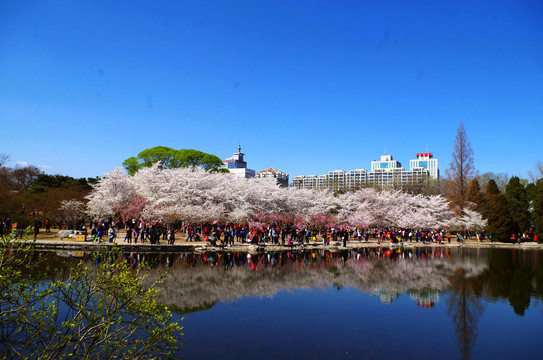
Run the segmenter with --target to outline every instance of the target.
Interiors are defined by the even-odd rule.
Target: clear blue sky
[[[0,152],[10,155],[12,167],[18,161],[42,166],[45,172],[82,177],[99,176],[145,149],[159,145],[202,150],[226,159],[241,145],[249,167],[258,171],[273,166],[293,176],[324,173],[338,169],[368,168],[385,150],[408,168],[410,159],[428,148],[440,162],[442,174],[449,164],[458,123],[462,120],[474,151],[475,164],[480,174],[489,171],[524,177],[543,157],[543,1],[270,1],[263,0],[233,1],[16,1],[0,1]]]

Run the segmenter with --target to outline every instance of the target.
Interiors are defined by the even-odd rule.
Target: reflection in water
[[[181,253],[169,254],[147,253],[127,253],[122,255],[135,268],[144,263],[150,268],[148,281],[155,281],[164,271],[169,270],[159,293],[160,301],[178,313],[182,314],[207,310],[219,303],[231,303],[245,297],[273,297],[281,291],[305,289],[354,288],[364,293],[379,297],[382,302],[387,304],[393,302],[402,294],[408,294],[415,307],[431,309],[440,301],[441,294],[446,300],[447,312],[454,325],[460,357],[470,359],[477,340],[479,321],[483,315],[485,300],[502,298],[507,299],[516,314],[523,317],[534,298],[543,298],[543,264],[538,260],[538,251],[494,249],[434,248],[391,249],[370,248],[336,252],[318,250],[312,251],[291,251],[250,254],[237,252],[225,253]],[[94,260],[87,253],[81,257],[90,267]],[[59,258],[48,254],[53,262]],[[58,271],[55,276],[62,277]]]
[[[238,252],[226,253],[124,253],[124,257],[135,268],[144,262],[151,269],[149,275],[152,281],[165,271],[170,270],[161,289],[162,301],[168,305],[175,305],[179,310],[205,308],[217,302],[231,302],[246,296],[270,297],[282,290],[324,288],[331,286],[356,288],[366,293],[378,296],[387,304],[406,292],[421,307],[430,308],[439,300],[439,293],[449,289],[455,294],[468,294],[476,297],[507,298],[517,315],[523,315],[528,307],[532,296],[540,297],[543,293],[543,263],[538,260],[538,251],[498,249],[431,248],[397,249],[362,248],[354,250],[335,252],[318,250],[312,251],[288,251],[251,254]],[[94,261],[90,255],[77,252],[73,261],[80,259],[89,264]],[[58,270],[59,257],[49,253],[49,257]]]
[[[450,295],[447,300],[448,310],[448,314],[452,316],[452,320],[455,328],[460,353],[463,359],[470,359],[472,350],[477,338],[477,326],[479,319],[483,312],[483,308],[480,298],[475,296],[473,283],[471,279],[467,277],[464,269],[460,268],[450,277],[451,290]]]
[[[382,302],[389,303],[403,293],[409,293],[414,301],[421,307],[431,307],[432,301],[438,301],[440,292],[449,288],[449,275],[461,269],[472,277],[481,275],[487,268],[486,261],[475,261],[467,262],[457,256],[454,250],[435,248],[406,250],[384,250],[371,248],[340,252],[317,251],[311,252],[294,251],[290,252],[274,252],[258,254],[230,253],[179,254],[168,262],[172,264],[171,271],[166,278],[160,293],[161,301],[180,310],[199,307],[206,303],[231,302],[246,296],[272,297],[281,290],[327,288],[332,285],[338,288],[351,287],[366,293],[379,296]],[[164,255],[155,255],[154,263],[164,263]]]
[[[541,295],[543,275],[543,265],[538,259],[538,251],[513,250],[507,251],[495,251],[490,254],[489,259],[489,269],[487,277],[488,287],[490,294],[494,297],[499,297],[508,298],[510,303],[516,314],[523,316],[530,303],[531,295],[534,293]]]

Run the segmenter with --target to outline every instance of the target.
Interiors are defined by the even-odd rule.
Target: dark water
[[[535,250],[438,248],[421,248],[404,251],[398,250],[362,249],[346,252],[289,252],[267,253],[249,256],[244,253],[216,254],[124,254],[135,267],[143,260],[154,264],[151,279],[164,269],[170,269],[160,294],[160,300],[176,311],[176,319],[183,318],[184,333],[182,357],[188,359],[283,359],[287,358],[320,359],[399,358],[412,359],[543,359],[543,305],[543,254]]]

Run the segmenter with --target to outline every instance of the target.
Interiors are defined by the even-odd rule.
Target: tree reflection
[[[346,251],[332,251],[325,249],[281,251],[257,253],[237,252],[171,253],[147,252],[122,254],[134,269],[144,264],[149,271],[149,281],[156,280],[164,271],[168,271],[159,295],[161,303],[168,306],[174,306],[182,312],[209,308],[208,304],[233,301],[250,296],[272,297],[281,290],[327,288],[334,285],[337,289],[354,288],[372,295],[377,295],[387,302],[393,301],[402,294],[409,293],[417,303],[431,294],[439,294],[452,287],[452,297],[449,301],[449,315],[454,314],[454,321],[463,337],[476,332],[465,327],[477,325],[479,315],[477,299],[484,297],[508,299],[516,314],[523,315],[528,308],[533,295],[543,296],[543,262],[538,261],[539,251],[504,249],[476,249],[424,247],[393,249],[368,247]],[[52,269],[59,269],[60,259],[86,262],[89,267],[94,259],[83,252],[71,254],[72,258],[65,252],[47,253]],[[462,342],[468,356],[474,340],[468,339]],[[61,279],[62,271],[55,271],[51,277]]]
[[[477,338],[478,324],[479,319],[483,312],[484,308],[479,298],[475,294],[474,280],[468,278],[464,267],[456,270],[454,274],[450,279],[451,289],[451,293],[447,300],[448,310],[448,314],[452,316],[452,320],[454,324],[460,353],[463,359],[469,359]]]
[[[528,308],[530,304],[531,297],[533,293],[538,293],[534,287],[538,280],[534,278],[541,266],[537,267],[537,252],[528,252],[524,250],[516,250],[506,251],[503,249],[494,249],[490,253],[489,259],[488,286],[490,293],[495,297],[501,297],[508,298],[511,305],[517,315],[523,316]],[[543,290],[540,287],[539,294]]]

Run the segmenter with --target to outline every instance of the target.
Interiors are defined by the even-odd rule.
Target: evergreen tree
[[[486,188],[486,192],[487,198],[488,199],[494,195],[500,194],[500,191],[495,181],[491,179],[488,183]]]
[[[530,219],[528,209],[528,201],[525,186],[521,183],[519,178],[515,176],[510,179],[506,187],[505,192],[508,202],[509,210],[511,214],[513,222],[513,229],[515,233],[526,231],[530,225]]]
[[[526,191],[528,202],[530,203],[535,200],[536,200],[538,193],[538,188],[535,183],[528,183],[526,187]]]
[[[490,205],[494,196],[500,193],[499,189],[495,180],[491,179],[492,180],[489,180],[486,186],[486,190],[483,197],[484,198],[483,202],[479,205],[478,211],[483,215],[483,218],[487,219],[488,217]]]
[[[499,241],[504,242],[509,241],[514,229],[513,228],[513,223],[510,212],[506,195],[502,194],[497,194],[492,197],[490,204],[487,229],[493,241]]]
[[[531,183],[526,186],[527,200],[528,198],[529,207],[529,211],[531,212],[532,218],[532,222],[534,219],[535,209],[536,209],[540,198],[543,193],[543,180],[538,180],[534,183]]]
[[[534,209],[534,216],[535,234],[537,235],[539,243],[543,243],[543,194],[542,192],[537,200],[537,201],[536,205]]]
[[[469,189],[468,191],[467,200],[472,203],[475,204],[475,210],[480,210],[481,205],[483,205],[485,199],[484,195],[481,191],[481,190],[478,179],[474,178],[470,183]]]

